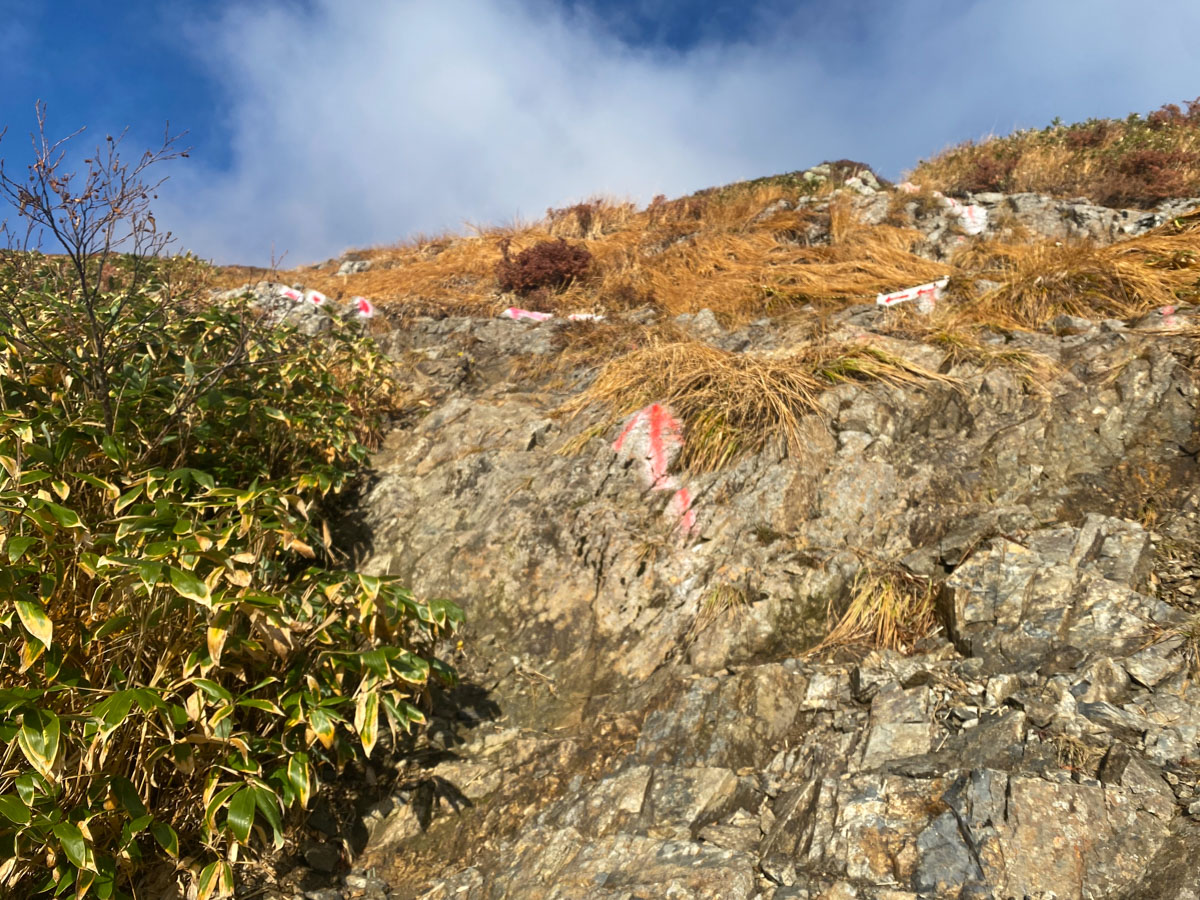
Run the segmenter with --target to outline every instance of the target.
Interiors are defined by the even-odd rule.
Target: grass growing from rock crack
[[[725,465],[742,452],[758,450],[775,440],[797,455],[805,452],[802,419],[820,410],[820,394],[836,384],[849,381],[875,382],[895,386],[919,387],[931,382],[954,383],[954,379],[928,370],[868,343],[844,344],[822,342],[803,346],[787,354],[733,353],[690,339],[635,350],[605,365],[590,389],[567,404],[567,411],[577,411],[595,402],[617,415],[627,414],[651,402],[667,403],[685,424],[685,448],[680,462],[691,471],[711,471]]]
[[[930,579],[917,576],[897,567],[868,564],[861,569],[852,586],[848,604],[840,616],[831,606],[828,617],[836,623],[822,642],[810,652],[818,654],[839,649],[882,648],[912,653],[917,641],[929,634],[936,624],[935,607],[935,585]]]

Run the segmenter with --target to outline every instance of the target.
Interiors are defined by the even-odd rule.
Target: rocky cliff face
[[[340,891],[345,897],[504,898],[762,898],[1195,898],[1200,829],[1200,689],[1193,682],[1197,471],[1195,330],[1186,308],[1131,322],[1068,320],[1036,333],[995,334],[997,348],[1040,362],[1036,369],[953,361],[944,348],[895,336],[884,308],[861,305],[831,317],[833,335],[871,341],[895,356],[947,377],[918,388],[847,382],[827,391],[806,421],[803,453],[773,445],[705,475],[678,472],[681,435],[666,408],[616,422],[598,408],[563,414],[595,372],[553,367],[565,331],[588,323],[430,318],[387,336],[392,355],[410,368],[423,414],[399,424],[373,462],[375,473],[346,524],[366,572],[400,574],[419,593],[452,597],[469,615],[458,664],[464,684],[439,707],[434,748],[406,762],[394,792],[362,814],[366,846]],[[905,650],[815,649],[866,573],[903,572],[935,586],[938,627]],[[991,225],[1114,238],[1158,223],[1080,204],[985,195]],[[807,326],[793,315],[728,332],[703,313],[675,323],[698,339],[738,353],[782,352],[799,341]],[[936,210],[924,220],[931,256],[957,238]]]

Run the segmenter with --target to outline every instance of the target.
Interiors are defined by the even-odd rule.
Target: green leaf
[[[335,726],[333,718],[323,709],[318,707],[310,710],[308,718],[309,723],[322,745],[328,749],[332,745],[335,734]]]
[[[16,601],[15,606],[21,622],[31,635],[47,648],[51,646],[53,631],[53,624],[40,604],[28,601]]]
[[[147,810],[131,781],[122,776],[114,776],[110,782],[110,790],[128,813],[136,818],[146,816]]]
[[[274,792],[266,787],[254,787],[255,800],[259,811],[272,827],[272,842],[277,849],[283,846],[283,833],[282,818],[278,799]]]
[[[144,486],[139,484],[124,493],[115,501],[113,509],[115,516],[119,514],[132,503],[137,500],[142,493]]]
[[[228,828],[238,842],[244,844],[248,842],[255,815],[256,799],[254,791],[248,787],[244,787],[230,799],[226,820]]]
[[[164,823],[155,822],[150,825],[151,832],[162,849],[172,858],[177,858],[179,850],[178,837],[176,833],[172,827]]]
[[[111,436],[105,435],[101,442],[102,450],[108,458],[116,462],[121,462],[123,457],[122,449]]]
[[[17,536],[9,539],[5,546],[10,563],[18,563],[27,550],[32,546],[38,542],[39,538],[31,536]]]
[[[59,841],[67,857],[73,865],[81,869],[87,867],[87,849],[85,840],[79,828],[68,822],[61,822],[53,827],[52,832]]]
[[[197,602],[208,608],[212,606],[211,593],[206,583],[192,573],[181,570],[174,567],[169,567],[169,575],[171,586],[179,595]]]
[[[304,753],[298,753],[290,757],[287,764],[287,776],[296,794],[302,808],[306,808],[312,792],[312,786],[310,778],[308,763],[308,755]]]
[[[209,699],[215,702],[233,703],[233,695],[225,688],[216,682],[209,679],[201,678],[195,678],[190,681],[201,689]]]
[[[221,861],[216,861],[207,865],[201,872],[197,882],[197,893],[196,900],[214,900],[232,895],[232,869],[228,863]]]
[[[102,721],[101,736],[106,736],[116,730],[126,719],[136,698],[132,690],[115,692],[101,701],[92,708],[90,714]]]
[[[60,726],[58,717],[51,711],[37,708],[28,708],[24,713],[22,726],[18,734],[18,744],[29,763],[44,777],[51,778],[54,763],[58,753],[60,737]]]
[[[31,819],[31,811],[19,797],[7,794],[0,796],[0,815],[16,825],[27,825]]]
[[[42,501],[43,508],[48,509],[61,528],[84,528],[83,524],[80,518],[73,510],[55,503],[47,501]]]
[[[211,830],[216,831],[216,826],[215,821],[216,815],[234,793],[239,789],[239,785],[232,785],[221,789],[210,799],[205,811],[205,819],[207,827]]]
[[[378,719],[379,697],[375,691],[370,691],[359,696],[356,701],[356,708],[354,722],[355,727],[358,732],[364,752],[369,757],[378,738]]]

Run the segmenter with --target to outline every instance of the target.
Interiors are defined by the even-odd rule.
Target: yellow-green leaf
[[[143,485],[139,484],[122,494],[114,503],[114,514],[118,514],[135,501],[136,501],[143,491]]]
[[[374,690],[359,695],[356,701],[356,706],[354,724],[366,755],[370,756],[378,737],[378,718],[379,700],[378,695]]]
[[[22,726],[17,735],[19,747],[30,764],[45,778],[52,779],[53,767],[58,754],[60,739],[60,726],[58,718],[52,711],[33,708],[24,713]]]
[[[16,564],[28,550],[32,546],[38,541],[38,538],[33,536],[17,536],[9,538],[5,546],[10,563]]]
[[[210,608],[212,603],[210,590],[205,582],[193,574],[170,566],[169,571],[169,577],[172,588],[180,595]]]
[[[196,900],[216,900],[220,898],[232,896],[233,887],[232,868],[226,861],[216,861],[207,865],[201,872],[197,882],[197,895]]]
[[[311,727],[323,746],[328,749],[332,746],[335,735],[335,726],[332,718],[323,708],[313,708],[309,713],[308,720]]]
[[[16,601],[15,605],[19,618],[24,626],[44,647],[49,648],[51,644],[53,632],[53,623],[47,615],[41,605],[30,601]]]
[[[256,802],[253,790],[244,786],[230,801],[226,819],[227,824],[230,831],[238,842],[244,844],[248,842],[255,816]]]
[[[308,757],[306,753],[297,753],[290,757],[287,764],[287,776],[300,802],[301,808],[306,808],[312,793],[312,787],[308,763]]]

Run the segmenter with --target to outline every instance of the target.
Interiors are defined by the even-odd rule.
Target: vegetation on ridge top
[[[1058,120],[1041,130],[1026,130],[953,147],[916,166],[910,177],[915,183],[953,195],[987,191],[1043,193],[1058,197],[1086,197],[1105,206],[1149,208],[1166,199],[1200,196],[1200,97],[1183,105],[1168,104],[1145,116],[1134,113],[1124,119],[1093,119],[1066,126]]]

